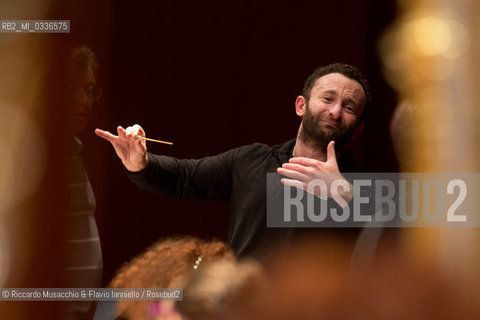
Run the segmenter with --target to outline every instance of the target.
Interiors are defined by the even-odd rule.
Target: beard
[[[300,140],[305,144],[319,150],[326,150],[327,146],[330,141],[335,141],[335,146],[336,150],[341,150],[348,144],[352,137],[354,132],[355,126],[348,129],[342,119],[336,120],[332,119],[327,113],[321,113],[314,115],[311,111],[307,102],[305,114],[302,119],[302,129],[300,133]],[[329,125],[323,121],[334,122],[338,126]]]

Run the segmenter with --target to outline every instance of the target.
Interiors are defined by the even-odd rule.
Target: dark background
[[[51,8],[51,19],[71,19],[71,34],[55,36],[59,49],[73,45],[86,44],[96,52],[100,65],[98,80],[104,91],[101,99],[97,101],[90,125],[80,138],[85,142],[84,160],[97,200],[97,217],[100,229],[104,256],[105,282],[109,282],[117,268],[162,236],[185,234],[225,239],[229,205],[222,203],[178,202],[160,198],[140,190],[127,179],[123,167],[109,144],[92,134],[96,126],[114,132],[117,125],[141,124],[149,137],[175,142],[173,146],[148,143],[148,151],[183,158],[196,158],[219,153],[235,147],[255,142],[278,144],[295,137],[300,121],[294,110],[294,100],[300,93],[304,81],[315,68],[334,62],[343,62],[357,66],[369,79],[374,100],[364,134],[351,146],[357,159],[369,172],[389,172],[397,170],[388,131],[389,120],[396,103],[395,94],[383,79],[376,45],[378,38],[395,17],[396,7],[393,1],[371,0],[336,1],[332,0],[314,1],[279,0],[275,1],[56,1]]]

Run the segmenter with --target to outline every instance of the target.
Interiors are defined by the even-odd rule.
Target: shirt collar
[[[274,152],[281,162],[282,163],[288,162],[288,161],[292,156],[293,149],[295,145],[296,139],[292,139],[280,145],[274,146]]]
[[[349,150],[345,150],[337,159],[338,166],[341,172],[359,172],[360,168],[354,159],[352,154]],[[289,159],[293,157],[292,153],[297,139],[292,139],[280,145],[274,146],[274,152],[276,156],[277,156],[281,163],[285,163],[289,161]]]

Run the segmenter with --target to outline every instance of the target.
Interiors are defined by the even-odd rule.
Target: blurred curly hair
[[[201,264],[222,259],[233,260],[233,254],[224,242],[217,240],[206,240],[190,236],[161,239],[151,246],[144,252],[122,267],[120,269],[109,285],[112,288],[168,288],[175,287],[175,285],[181,277],[195,270],[194,267],[198,258],[201,257],[202,261],[199,266],[201,269]],[[118,319],[129,319],[142,320],[147,318],[148,301],[119,301],[117,308],[117,315]]]

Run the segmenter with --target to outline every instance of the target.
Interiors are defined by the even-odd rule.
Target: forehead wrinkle
[[[363,100],[363,91],[360,91],[359,88],[347,88],[343,86],[339,89],[338,87],[333,84],[330,87],[330,85],[322,89],[321,86],[317,88],[314,87],[314,90],[318,88],[318,94],[330,94],[335,96],[339,95],[343,97],[344,97],[345,100],[350,101],[357,103],[360,103],[360,100]]]

